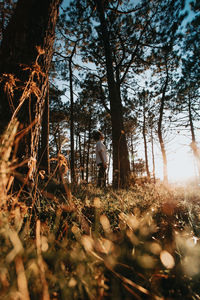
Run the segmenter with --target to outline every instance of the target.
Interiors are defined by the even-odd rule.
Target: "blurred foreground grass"
[[[71,191],[55,185],[50,189],[37,188],[37,196],[34,200],[29,192],[21,191],[19,198],[14,194],[9,194],[1,206],[0,223],[0,299],[46,299],[75,299],[79,300],[98,299],[126,300],[131,299],[200,299],[200,244],[199,240],[200,226],[200,201],[199,188],[174,188],[167,188],[162,185],[145,184],[133,186],[128,190],[113,191],[110,187],[105,190],[95,189],[92,185],[81,185],[73,186]]]

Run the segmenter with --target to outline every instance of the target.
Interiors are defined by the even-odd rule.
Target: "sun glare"
[[[168,153],[168,157],[167,155],[168,161],[168,178],[171,183],[179,183],[196,179],[197,175],[197,172],[194,159],[192,153],[191,153],[184,148],[182,149],[178,149],[180,150],[175,153]],[[163,175],[163,169],[162,160],[161,160],[158,167],[158,177],[162,179]]]
[[[192,178],[195,178],[196,174],[195,163],[194,158],[193,158],[191,153],[185,152],[182,150],[183,151],[178,151],[178,152],[174,154],[169,156],[168,165],[168,170],[169,180],[173,182],[179,182],[188,180]]]

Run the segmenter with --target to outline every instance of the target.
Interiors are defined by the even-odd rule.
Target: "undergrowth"
[[[199,279],[200,275],[199,212],[199,191],[193,192],[189,189],[167,188],[161,185],[148,184],[140,186],[135,185],[128,190],[113,191],[110,187],[105,190],[97,189],[91,185],[68,186],[68,193],[54,184],[54,192],[41,192],[44,187],[38,185],[38,197],[34,204],[30,200],[30,195],[23,190],[17,200],[13,194],[7,194],[6,204],[2,205],[0,219],[1,224],[0,235],[0,299],[7,299],[107,299],[120,300],[129,299],[200,299]]]
[[[173,299],[200,299],[200,244],[199,240],[200,228],[200,204],[199,188],[189,187],[167,187],[161,184],[136,184],[128,189],[115,191],[111,188],[100,190],[89,184],[82,183],[71,186],[65,181],[63,172],[67,172],[67,163],[64,157],[60,154],[53,160],[57,165],[53,174],[46,179],[43,172],[36,172],[36,162],[32,159],[29,165],[29,172],[19,186],[19,190],[13,189],[17,177],[15,171],[17,167],[16,163],[14,139],[19,125],[15,117],[23,102],[28,98],[29,92],[26,93],[20,104],[0,141],[0,248],[0,300],[18,299],[29,300],[47,299],[58,300],[119,300],[142,299],[168,300]],[[55,179],[55,173],[60,170],[61,182],[57,183]],[[27,164],[27,160],[21,163]]]

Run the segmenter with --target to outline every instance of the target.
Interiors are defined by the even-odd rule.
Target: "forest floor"
[[[34,195],[25,189],[20,194],[9,194],[7,200],[1,207],[0,224],[1,222],[0,237],[1,248],[0,255],[0,299],[58,299],[75,299],[79,300],[96,299],[128,300],[133,299],[200,299],[200,188],[195,186],[179,187],[166,187],[161,184],[135,184],[127,190],[114,191],[110,186],[104,190],[100,190],[89,184],[82,184],[71,187],[69,185],[63,186],[54,183],[47,186],[36,187]]]

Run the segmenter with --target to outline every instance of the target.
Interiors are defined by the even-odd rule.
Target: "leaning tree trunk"
[[[162,122],[163,114],[164,100],[162,99],[160,110],[160,113],[158,125],[158,136],[161,149],[162,156],[163,160],[163,177],[164,183],[168,183],[167,165],[167,159],[165,147],[163,138],[162,133]]]
[[[121,100],[120,91],[115,80],[114,75],[112,55],[109,39],[109,34],[104,12],[103,1],[99,0],[95,0],[96,5],[99,18],[101,26],[101,34],[104,47],[105,56],[106,62],[107,78],[109,94],[110,107],[112,128],[112,134],[113,156],[113,185],[115,188],[127,186],[129,178],[130,172],[130,166],[128,154],[128,150],[126,138],[124,130],[123,119],[122,105]]]
[[[191,107],[191,103],[190,94],[189,97],[189,101],[188,106],[189,118],[190,130],[192,139],[191,146],[195,160],[196,160],[198,173],[199,179],[200,177],[200,153],[199,149],[197,145],[195,134],[193,122],[192,111]]]
[[[167,163],[167,157],[166,153],[165,146],[162,133],[162,125],[164,110],[165,99],[165,95],[168,83],[169,78],[167,66],[166,67],[167,75],[165,83],[163,88],[160,107],[159,113],[158,128],[158,137],[161,149],[162,156],[163,160],[163,179],[164,183],[168,184],[168,180]]]
[[[54,42],[54,35],[60,0],[19,0],[14,13],[5,32],[3,40],[0,49],[0,92],[1,96],[0,111],[0,126],[1,132],[7,126],[12,116],[17,116],[20,123],[21,135],[17,156],[20,162],[26,158],[32,162],[36,163],[37,157],[39,139],[41,128],[42,118],[48,83],[48,74],[52,57],[53,46]]]

